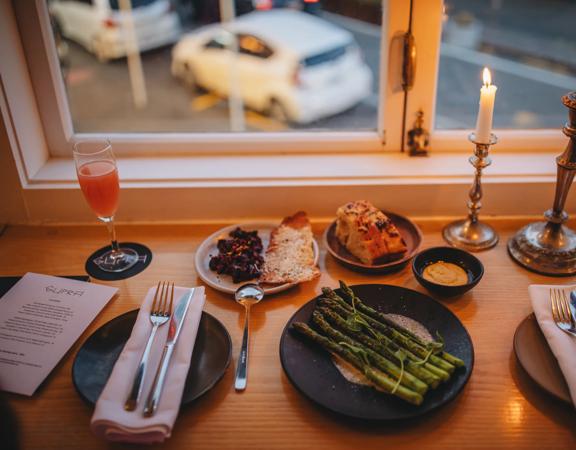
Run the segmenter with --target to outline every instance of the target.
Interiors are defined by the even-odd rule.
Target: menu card
[[[32,273],[28,273],[17,282],[0,300],[0,390],[27,395],[32,395],[38,387],[82,333],[117,291],[116,288],[69,279]]]

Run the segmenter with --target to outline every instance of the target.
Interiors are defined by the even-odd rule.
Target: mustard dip
[[[423,272],[423,278],[434,283],[449,286],[458,286],[468,284],[468,276],[465,270],[456,264],[439,261],[426,266]]]

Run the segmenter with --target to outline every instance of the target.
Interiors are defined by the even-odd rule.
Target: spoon
[[[257,284],[249,283],[238,288],[235,293],[235,298],[236,302],[244,306],[245,310],[245,319],[242,345],[237,365],[235,384],[235,389],[239,391],[246,389],[247,379],[247,367],[248,359],[249,337],[249,328],[250,310],[251,306],[261,301],[264,296],[264,290],[259,286]]]

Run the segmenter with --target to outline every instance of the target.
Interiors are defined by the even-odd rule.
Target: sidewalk
[[[490,50],[498,56],[506,57],[561,73],[576,75],[576,35],[573,24],[576,20],[576,2],[569,0],[542,1],[538,0],[492,0],[488,2],[480,2],[476,0],[446,0],[446,12],[452,22],[456,22],[464,16],[482,29],[479,45],[474,50]]]
[[[537,36],[521,31],[486,26],[484,30],[482,41],[483,46],[488,46],[494,49],[494,52],[500,56],[510,56],[516,59],[523,58],[536,58],[562,66],[567,69],[574,75],[576,75],[576,36],[572,41],[539,35]],[[531,65],[537,65],[538,61],[531,61]]]

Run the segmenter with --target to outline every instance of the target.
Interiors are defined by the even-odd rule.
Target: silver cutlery
[[[152,416],[156,412],[161,396],[169,363],[173,352],[181,331],[190,303],[196,289],[193,288],[181,297],[175,309],[170,322],[168,336],[163,351],[161,360],[143,412],[144,416]]]
[[[125,410],[130,411],[135,410],[139,402],[142,392],[147,365],[153,341],[156,333],[159,327],[168,322],[171,313],[174,290],[174,284],[160,281],[157,286],[150,313],[150,319],[153,326],[136,372],[130,392],[124,406]]]
[[[264,296],[264,291],[259,285],[250,283],[242,286],[235,291],[235,300],[245,308],[245,317],[244,330],[241,351],[238,359],[237,366],[235,384],[235,389],[239,391],[244,390],[247,384],[247,369],[248,361],[249,339],[249,330],[250,312],[251,306],[261,301]]]
[[[553,320],[558,327],[563,331],[571,335],[576,337],[576,323],[571,311],[568,299],[565,292],[560,289],[550,289],[550,296]]]

